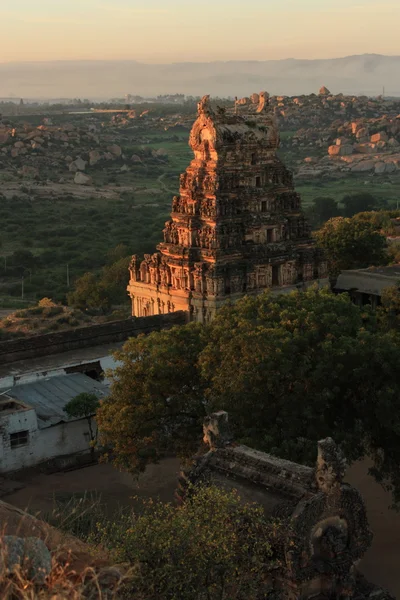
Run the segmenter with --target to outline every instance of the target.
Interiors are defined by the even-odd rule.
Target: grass
[[[102,197],[83,199],[71,196],[45,198],[40,196],[40,190],[32,192],[30,200],[0,198],[0,284],[3,292],[0,296],[15,297],[21,293],[21,275],[25,265],[21,265],[21,273],[7,273],[4,268],[4,258],[21,249],[28,250],[38,257],[41,264],[33,269],[30,280],[25,279],[25,296],[33,301],[45,296],[64,302],[67,291],[67,264],[71,281],[85,272],[98,270],[105,264],[108,251],[121,243],[127,245],[132,254],[152,253],[162,238],[162,229],[170,213],[173,194],[178,192],[180,175],[192,158],[192,153],[188,146],[186,134],[175,135],[167,131],[160,130],[148,136],[158,140],[142,147],[148,150],[164,148],[168,151],[168,160],[146,165],[132,165],[131,172],[119,173],[119,167],[112,169],[114,181],[121,186],[128,187],[129,191],[121,190],[120,197],[112,200]],[[94,183],[100,187],[107,185],[111,172],[100,168],[93,172]]]
[[[7,554],[0,545],[0,600],[127,600],[132,597],[126,593],[126,584],[129,580],[130,574],[129,568],[113,567],[108,559],[108,554],[99,550],[92,553],[92,548],[77,539],[57,531],[44,522],[38,520],[32,515],[8,508],[6,504],[2,508],[2,527],[0,539],[5,534],[24,538],[33,536],[41,538],[51,553],[51,569],[44,581],[33,581],[33,577],[28,577],[31,564],[29,560],[21,565],[14,564],[8,572],[2,566],[7,563]],[[73,506],[64,507],[69,510],[68,523],[70,526],[75,514],[81,520],[87,511],[95,506],[92,497],[83,510],[79,501]]]
[[[354,175],[341,179],[319,179],[307,181],[301,180],[295,181],[295,190],[301,194],[303,207],[308,207],[316,197],[323,196],[329,196],[340,201],[346,194],[354,194],[362,192],[371,194],[378,199],[387,201],[390,207],[396,208],[397,202],[400,202],[400,174],[382,178],[374,178],[366,176],[358,176]]]

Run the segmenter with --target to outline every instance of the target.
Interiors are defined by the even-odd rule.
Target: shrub
[[[126,598],[146,600],[172,599],[187,600],[199,599],[218,600],[226,597],[232,600],[255,600],[268,594],[266,575],[279,564],[281,541],[284,528],[283,523],[268,519],[260,505],[243,503],[236,491],[228,492],[215,487],[194,488],[190,497],[181,507],[152,501],[144,502],[140,514],[128,509],[122,509],[110,519],[98,497],[90,498],[70,499],[67,504],[59,504],[50,517],[50,523],[79,537],[97,547],[105,547],[110,553],[112,559],[118,563],[129,563],[132,567],[130,582],[126,582]],[[270,542],[274,538],[274,555]]]
[[[57,305],[50,299],[51,298],[46,297],[44,297],[38,302],[38,306],[41,307],[53,307]]]

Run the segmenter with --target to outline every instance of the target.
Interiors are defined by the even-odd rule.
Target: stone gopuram
[[[257,294],[267,289],[287,291],[327,278],[326,263],[311,238],[309,226],[301,210],[300,197],[294,190],[292,175],[277,156],[279,136],[274,115],[270,112],[268,94],[264,92],[235,102],[233,109],[212,108],[207,95],[198,104],[198,116],[191,131],[189,143],[194,153],[194,159],[180,179],[180,195],[173,198],[171,219],[165,225],[163,242],[159,244],[157,253],[145,256],[141,262],[136,255],[131,259],[128,291],[132,301],[132,315],[138,317],[184,310],[189,312],[191,319],[201,322],[209,321],[221,305],[230,300],[234,301],[247,294]]]

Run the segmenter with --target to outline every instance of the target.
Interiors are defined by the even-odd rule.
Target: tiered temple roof
[[[194,153],[194,158],[180,180],[180,194],[173,199],[171,219],[165,225],[163,242],[159,244],[157,253],[145,256],[142,262],[134,255],[130,267],[131,277],[128,290],[131,297],[134,317],[183,310],[190,311],[192,319],[203,322],[209,320],[224,302],[271,288],[288,289],[326,278],[326,264],[312,241],[308,224],[301,210],[300,197],[294,190],[292,175],[277,156],[279,135],[274,116],[269,109],[268,94],[264,92],[236,102],[232,109],[212,108],[207,95],[198,104],[198,117],[191,132],[189,143]]]

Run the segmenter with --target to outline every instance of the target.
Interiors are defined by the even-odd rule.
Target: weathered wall
[[[6,364],[25,359],[49,355],[87,347],[125,340],[143,333],[147,333],[186,323],[189,314],[182,311],[168,314],[128,319],[90,326],[77,328],[73,330],[0,342],[0,364]]]
[[[89,430],[87,420],[83,419],[64,423],[43,429],[38,429],[35,411],[31,410],[21,411],[8,415],[0,419],[0,474],[34,466],[55,457],[89,451]],[[28,444],[17,448],[10,448],[10,433],[29,430]]]

